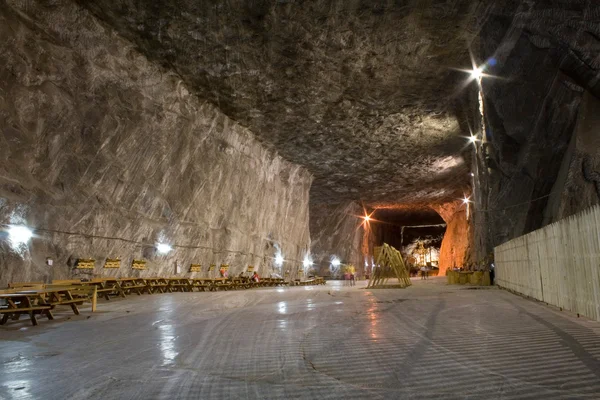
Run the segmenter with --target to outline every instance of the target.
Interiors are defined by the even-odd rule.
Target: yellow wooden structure
[[[95,265],[95,259],[78,259],[77,261],[76,268],[81,269],[94,269]]]
[[[404,288],[411,285],[409,274],[400,252],[395,248],[384,243],[383,246],[374,248],[375,264],[376,265],[373,269],[372,275],[367,288],[384,288],[390,278],[398,278],[398,285],[388,285],[388,287],[392,286],[397,287]]]
[[[113,259],[107,258],[104,265],[104,268],[115,269],[116,269],[120,268],[121,264],[121,260],[119,258]]]
[[[143,270],[147,269],[146,268],[146,261],[144,260],[136,260],[134,259],[132,263],[132,269]]]
[[[189,272],[201,272],[201,264],[191,264],[189,270]]]

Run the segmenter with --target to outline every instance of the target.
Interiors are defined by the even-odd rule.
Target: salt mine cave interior
[[[331,258],[356,266],[360,276],[374,243],[385,237],[402,248],[396,227],[404,219],[414,225],[446,224],[444,243],[439,244],[440,268],[477,266],[498,245],[598,203],[597,154],[598,71],[596,7],[583,1],[559,2],[478,1],[434,2],[343,2],[245,1],[215,2],[170,1],[161,2],[5,1],[2,8],[2,162],[0,216],[4,225],[27,225],[39,233],[25,254],[2,239],[2,282],[67,278],[83,273],[74,267],[79,257],[146,259],[160,276],[175,263],[228,264],[235,273],[252,264],[265,274],[277,271],[294,275],[306,257],[311,259],[316,273],[327,275]],[[372,223],[374,236],[365,240],[360,218],[366,209],[381,216],[382,226]],[[174,248],[164,257],[151,247],[162,241]],[[274,264],[276,253],[288,260],[284,268]],[[47,269],[46,258],[55,260]]]
[[[487,277],[497,267],[497,285],[589,318],[600,317],[600,301],[591,293],[585,307],[565,294],[582,292],[544,283],[547,261],[519,263],[536,267],[529,280],[508,272],[522,250],[532,258],[564,250],[563,265],[592,262],[567,246],[584,246],[591,255],[597,245],[575,239],[566,226],[595,238],[592,215],[600,200],[600,2],[596,0],[201,0],[0,0],[0,288],[33,282],[47,289],[57,282],[84,283],[100,279],[99,304],[109,279],[184,279],[193,292],[193,279],[214,279],[197,285],[216,289],[221,280],[255,273],[293,285],[322,279],[328,288],[351,277],[360,283],[384,268],[375,260],[387,244],[401,256],[407,286],[422,271],[437,278],[431,282],[470,283],[469,276]],[[64,391],[59,398],[102,398],[102,393]],[[0,377],[0,398],[38,398],[3,389]],[[582,280],[596,286],[598,270],[592,269]],[[258,390],[247,398],[284,398]],[[0,298],[0,312],[13,306]]]

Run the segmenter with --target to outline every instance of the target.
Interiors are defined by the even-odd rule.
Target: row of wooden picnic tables
[[[102,278],[87,280],[56,280],[49,284],[41,282],[30,282],[10,283],[8,289],[0,290],[0,325],[4,325],[9,320],[19,320],[21,316],[28,315],[33,325],[38,325],[36,316],[41,315],[45,316],[50,320],[54,319],[52,311],[59,306],[69,306],[75,314],[79,315],[78,305],[88,302],[92,302],[92,312],[96,311],[97,297],[102,297],[109,301],[111,297],[125,297],[132,294],[136,295],[175,292],[211,291],[237,289],[248,289],[254,287],[275,286],[289,284],[280,278],[263,278],[257,283],[246,277],[235,278]]]

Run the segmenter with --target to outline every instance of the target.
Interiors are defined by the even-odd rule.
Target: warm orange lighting
[[[368,215],[367,215],[363,217],[367,222],[371,220],[371,217]]]

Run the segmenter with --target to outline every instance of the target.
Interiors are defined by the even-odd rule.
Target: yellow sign
[[[254,266],[248,266],[247,272],[253,272],[255,268]]]
[[[201,272],[201,265],[199,264],[191,264],[190,267],[189,272]]]
[[[81,269],[94,269],[95,265],[95,259],[78,259],[77,261],[76,268]]]
[[[304,271],[302,270],[298,270],[298,275],[304,275]]]
[[[147,269],[146,268],[146,261],[144,260],[133,260],[132,265],[132,269],[143,270]]]
[[[104,265],[104,268],[118,269],[121,265],[121,261],[119,258],[113,259],[107,258]]]
[[[220,269],[221,270],[227,271],[229,267],[229,265],[227,264],[221,264]]]
[[[210,264],[208,271],[209,272],[214,271],[214,270],[216,266],[215,264]]]

